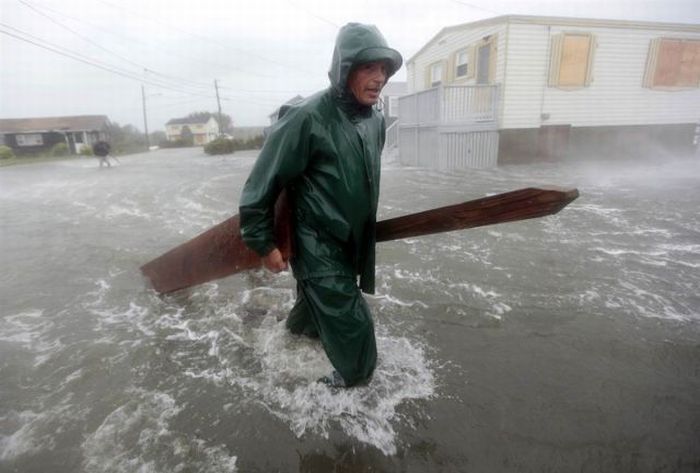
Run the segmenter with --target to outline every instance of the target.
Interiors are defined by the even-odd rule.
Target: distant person
[[[265,267],[274,272],[285,270],[287,265],[275,243],[273,231],[274,204],[280,192],[286,188],[292,210],[294,252],[290,262],[297,285],[297,300],[286,322],[291,332],[319,338],[335,371],[318,380],[334,387],[346,387],[367,383],[374,372],[377,356],[373,319],[361,292],[373,293],[375,288],[375,231],[379,189],[380,157],[385,139],[384,117],[373,109],[386,82],[402,65],[402,56],[388,45],[376,26],[350,23],[340,29],[336,42],[329,77],[331,83],[329,88],[280,111],[280,119],[272,125],[262,150],[244,187],[240,201],[241,232],[244,242],[261,256]]]
[[[111,167],[111,164],[109,160],[109,154],[111,150],[111,146],[108,142],[100,140],[93,144],[93,154],[99,158],[100,169],[106,164],[107,167]]]

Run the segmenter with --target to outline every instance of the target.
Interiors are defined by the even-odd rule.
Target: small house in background
[[[538,159],[561,160],[580,155],[604,158],[625,155],[658,154],[663,151],[683,153],[692,152],[694,130],[700,116],[700,25],[510,15],[444,28],[407,62],[408,94],[400,98],[399,134],[400,160],[406,164],[444,168],[493,166],[498,163],[519,163]]]
[[[84,116],[49,117],[13,119],[0,119],[0,143],[11,148],[17,155],[38,153],[50,151],[52,147],[59,143],[65,143],[72,154],[79,154],[84,147],[90,146],[100,140],[109,140],[109,121],[106,115],[86,115]]]
[[[219,129],[218,124],[214,117],[193,118],[179,118],[169,120],[166,124],[166,136],[168,141],[176,141],[183,138],[183,132],[186,134],[188,129],[191,134],[194,145],[201,146],[205,145],[214,140],[219,134]]]

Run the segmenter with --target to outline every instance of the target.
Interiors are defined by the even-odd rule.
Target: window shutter
[[[643,79],[643,87],[650,88],[654,87],[654,79],[657,63],[659,48],[661,40],[660,38],[656,38],[650,41],[645,72]]]
[[[425,68],[425,82],[424,80],[425,89],[431,88],[432,87],[431,83],[432,71],[433,62]]]
[[[441,85],[445,85],[451,82],[451,78],[450,61],[446,59],[441,61],[442,66],[442,70]]]
[[[472,79],[475,77],[476,65],[476,48],[473,46],[469,46],[469,63],[466,78],[468,79]]]
[[[442,84],[446,84],[454,81],[454,75],[455,71],[454,66],[454,52],[449,58],[443,61],[443,79]]]
[[[560,68],[563,39],[564,35],[562,34],[552,35],[550,57],[550,63],[548,83],[549,87],[556,87],[559,83],[559,72]]]
[[[586,68],[586,72],[584,84],[586,86],[590,86],[593,81],[593,73],[595,53],[598,45],[597,41],[595,36],[591,34],[589,37],[589,48]]]
[[[490,45],[489,44],[490,49],[489,74],[488,73],[489,81],[489,85],[495,82],[496,67],[496,63],[498,51],[497,43],[498,45],[497,36],[498,35],[494,35],[489,39]]]

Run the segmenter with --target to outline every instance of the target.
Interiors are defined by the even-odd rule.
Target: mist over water
[[[700,467],[697,440],[700,436],[700,261],[700,158],[667,158],[651,161],[553,163],[448,172],[384,165],[379,216],[383,219],[529,186],[578,187],[582,196],[557,216],[379,244],[377,294],[367,298],[374,314],[380,359],[371,386],[336,392],[314,381],[332,369],[318,342],[287,334],[283,323],[295,297],[293,277],[260,271],[235,276],[165,297],[156,296],[139,273],[139,266],[235,213],[241,188],[256,154],[210,157],[197,150],[164,150],[125,158],[113,169],[99,169],[92,159],[0,168],[1,255],[0,311],[0,471],[43,472],[330,471],[697,471]]]

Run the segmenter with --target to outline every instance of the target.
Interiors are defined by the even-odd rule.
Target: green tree
[[[121,126],[116,122],[111,122],[108,127],[109,141],[111,145],[112,154],[124,154],[142,152],[146,145],[145,135],[133,125],[129,124]]]
[[[166,140],[166,133],[161,130],[157,130],[152,132],[149,135],[150,143],[154,144],[161,143],[161,142]]]

